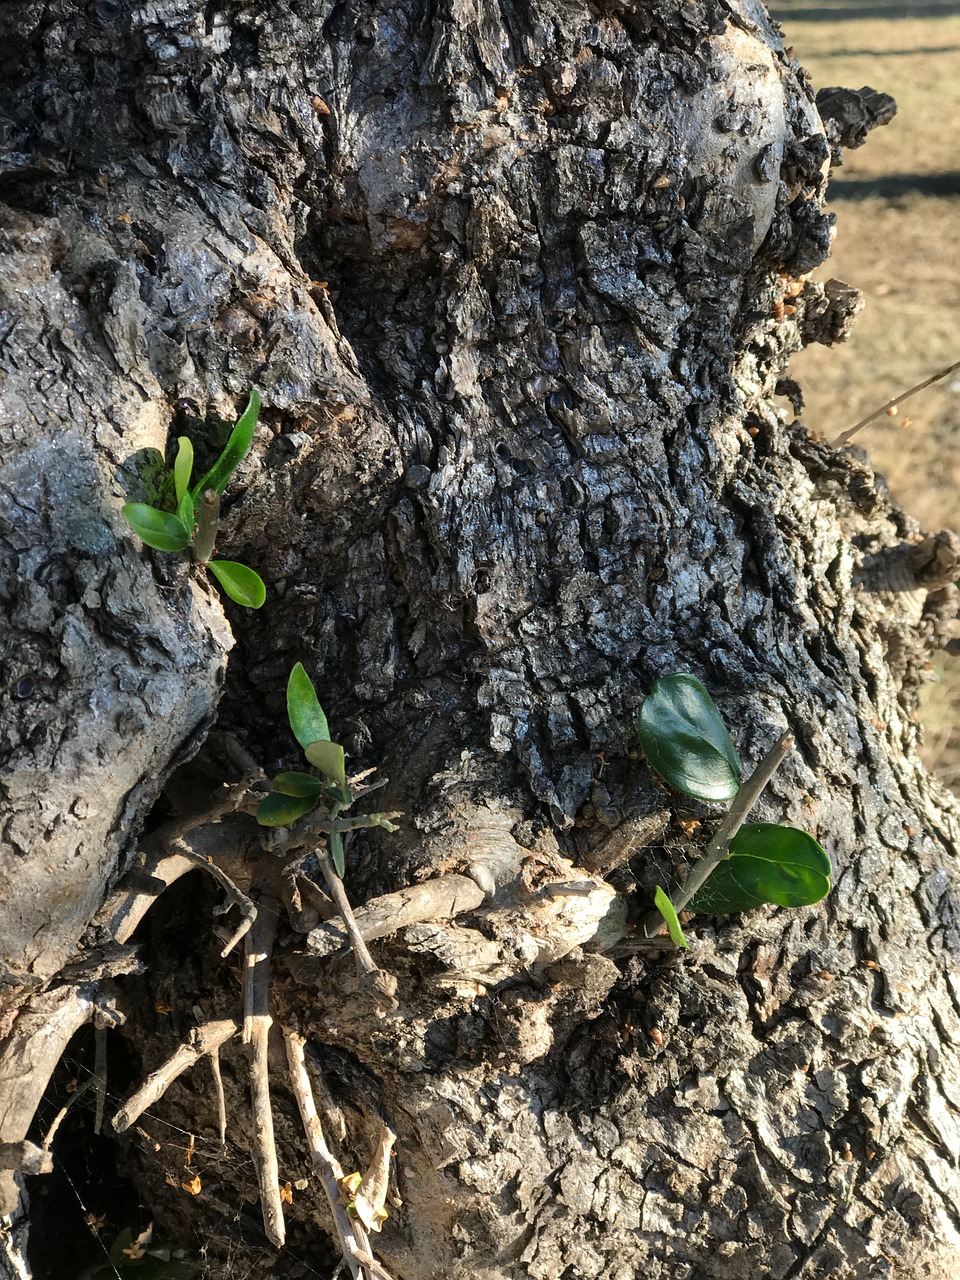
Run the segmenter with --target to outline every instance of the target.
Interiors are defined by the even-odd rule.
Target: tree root
[[[438,877],[374,899],[354,913],[354,924],[364,943],[392,934],[410,925],[438,919],[451,918],[482,906],[487,894],[468,876],[451,874]],[[351,939],[345,928],[335,921],[327,921],[310,931],[307,940],[308,950],[317,957],[331,955],[350,943]]]

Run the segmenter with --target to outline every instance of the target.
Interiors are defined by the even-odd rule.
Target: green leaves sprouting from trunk
[[[251,446],[262,402],[259,392],[252,390],[245,411],[232,430],[226,445],[215,463],[195,485],[190,485],[194,463],[194,449],[190,438],[180,436],[173,468],[175,512],[169,512],[145,503],[127,503],[123,508],[124,515],[133,530],[147,546],[163,552],[179,552],[190,549],[193,559],[207,568],[230,598],[245,607],[257,609],[263,605],[266,595],[265,585],[255,571],[237,562],[212,559],[219,522],[220,499],[231,477]]]
[[[345,869],[344,833],[353,830],[378,826],[395,831],[394,813],[376,813],[347,818],[340,817],[354,801],[355,795],[346,776],[344,747],[331,741],[326,716],[318,700],[314,685],[302,664],[298,662],[293,668],[288,679],[286,697],[289,725],[309,762],[321,775],[295,771],[280,772],[273,780],[273,791],[262,800],[256,813],[260,825],[273,827],[290,825],[316,810],[321,810],[314,825],[327,834],[331,858],[338,875],[342,877]]]
[[[677,674],[660,679],[643,703],[637,721],[638,737],[649,763],[671,786],[707,803],[732,799],[739,789],[743,768],[728,732],[715,705],[701,682],[690,674]]]
[[[832,869],[828,855],[814,838],[799,829],[768,823],[743,824],[746,816],[792,746],[792,737],[785,734],[741,786],[743,767],[715,704],[701,682],[690,674],[678,673],[659,680],[643,703],[637,721],[638,737],[649,763],[669,785],[703,802],[731,801],[731,805],[713,839],[684,882],[669,898],[659,885],[655,901],[658,914],[644,925],[648,936],[660,930],[665,921],[672,939],[678,946],[686,946],[678,914],[683,909],[706,914],[741,912],[769,903],[792,907],[815,904],[829,892]]]

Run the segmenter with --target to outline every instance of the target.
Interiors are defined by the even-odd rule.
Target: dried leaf
[[[368,1231],[379,1232],[388,1215],[384,1207],[389,1185],[391,1155],[397,1136],[388,1128],[382,1125],[376,1151],[356,1193],[354,1204],[356,1215]]]

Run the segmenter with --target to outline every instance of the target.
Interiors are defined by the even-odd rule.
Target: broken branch
[[[117,1133],[124,1132],[151,1106],[157,1102],[176,1079],[203,1057],[219,1051],[220,1046],[241,1030],[241,1022],[238,1017],[206,1023],[193,1031],[188,1042],[180,1045],[166,1062],[145,1078],[144,1082],[128,1099],[113,1119],[112,1126]]]

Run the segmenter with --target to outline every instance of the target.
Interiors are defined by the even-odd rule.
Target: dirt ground
[[[832,349],[814,347],[797,355],[791,369],[803,385],[807,406],[804,418],[810,429],[832,438],[899,393],[960,357],[960,3],[890,3],[844,1],[814,7],[803,0],[781,0],[774,10],[795,53],[810,72],[816,88],[869,86],[894,95],[900,110],[890,125],[873,131],[863,149],[848,152],[831,185],[831,209],[838,217],[832,258],[817,275],[838,277],[863,291],[867,303],[849,343]],[[960,528],[960,376],[960,371],[908,401],[895,416],[866,427],[858,436],[904,507],[930,529]],[[936,658],[920,714],[925,728],[924,759],[950,786],[960,787],[960,658]]]

